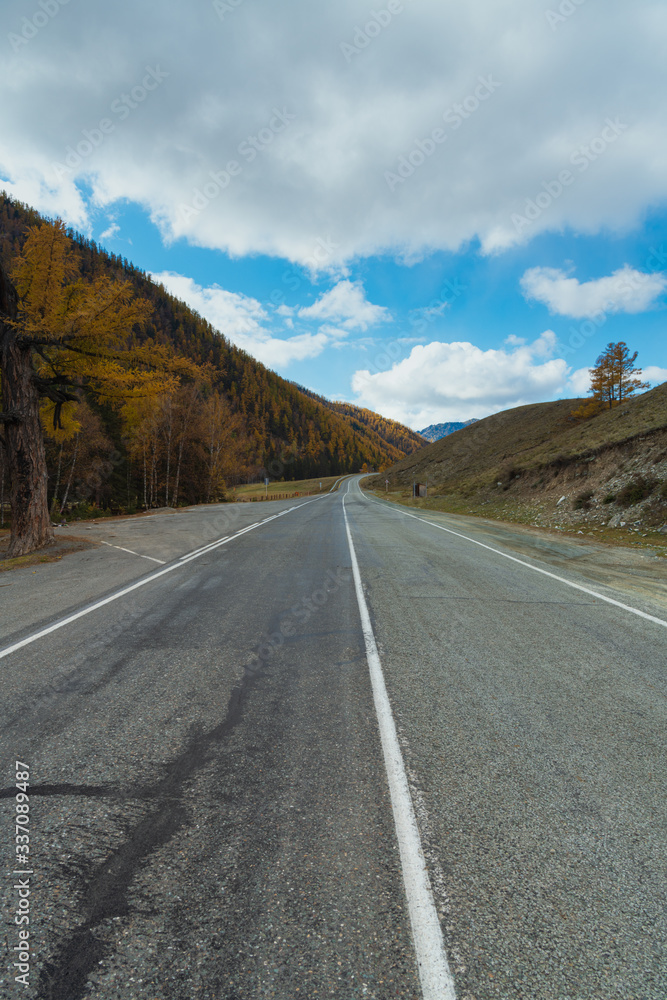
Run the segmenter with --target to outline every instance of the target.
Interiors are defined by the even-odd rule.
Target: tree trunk
[[[169,507],[169,494],[170,464],[171,442],[172,434],[173,410],[171,397],[169,397],[169,421],[168,426],[167,449],[166,475],[165,494],[165,506]]]
[[[147,476],[146,453],[146,442],[144,437],[143,444],[143,494],[144,498],[143,505],[144,509],[148,509],[147,492]]]
[[[60,510],[60,514],[62,515],[64,511],[68,498],[73,479],[73,477],[78,450],[79,433],[76,434],[72,463],[70,468],[68,480]]]
[[[178,495],[180,479],[181,462],[183,450],[184,438],[182,438],[179,446],[177,467],[174,491],[172,501],[172,507],[176,508],[178,504]]]
[[[2,464],[0,476],[0,528],[4,528],[4,507],[5,485],[5,468],[4,445],[4,441],[0,446],[0,460]]]
[[[22,556],[54,542],[54,537],[48,505],[47,487],[48,477],[44,444],[39,412],[39,397],[34,378],[30,347],[19,343],[16,329],[4,321],[17,318],[17,294],[0,266],[0,355],[2,371],[2,420],[4,424],[5,456],[9,472],[12,519],[8,557]]]
[[[53,495],[51,502],[51,508],[55,509],[57,502],[57,497],[60,484],[63,450],[63,443],[61,442],[60,446],[58,462],[55,485]]]

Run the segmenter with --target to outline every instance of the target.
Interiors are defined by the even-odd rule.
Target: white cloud
[[[39,210],[48,217],[61,217],[71,226],[88,235],[91,231],[88,209],[81,194],[73,183],[53,185],[46,182],[44,164],[31,162],[30,157],[13,150],[11,152],[0,149],[0,190],[4,190],[9,196]],[[11,159],[11,166],[7,165]]]
[[[358,0],[314,4],[311,0],[255,0],[237,5],[221,19],[210,1],[194,16],[186,4],[167,3],[158,19],[152,5],[116,0],[83,17],[75,4],[64,5],[32,40],[6,45],[0,75],[4,98],[0,107],[0,175],[18,197],[87,231],[87,203],[74,182],[90,186],[97,208],[124,198],[144,205],[166,235],[238,255],[267,252],[314,268],[334,268],[365,254],[394,253],[413,259],[434,248],[456,249],[478,238],[486,250],[509,246],[548,229],[588,233],[632,227],[667,197],[667,141],[664,125],[664,52],[667,23],[663,0],[607,1],[602,17],[597,3],[578,6],[569,23],[554,31],[533,0],[408,3],[366,47],[346,58],[344,49],[371,15]],[[575,178],[521,234],[511,220],[566,168]],[[5,0],[1,9],[5,35],[20,35],[26,14],[25,0]],[[608,118],[624,126],[599,155],[593,144]],[[154,90],[142,90],[148,66],[166,75]],[[392,191],[384,176],[406,162],[405,175]],[[482,77],[498,82],[486,100],[475,98]],[[447,140],[435,146],[429,136],[440,128]],[[587,169],[572,164],[578,154]],[[67,166],[58,177],[54,163]],[[99,130],[105,118],[113,130]]]
[[[385,307],[374,305],[367,301],[363,287],[361,283],[343,279],[330,290],[322,295],[313,305],[300,309],[298,316],[304,319],[331,320],[340,324],[348,331],[366,331],[368,327],[390,318],[389,312]]]
[[[99,241],[109,240],[114,238],[120,231],[120,226],[116,223],[111,223],[108,228],[101,233],[99,237]]]
[[[552,398],[565,390],[569,370],[566,360],[552,357],[556,342],[555,334],[549,329],[531,344],[516,346],[513,350],[497,349],[483,350],[468,342],[435,342],[414,347],[408,357],[392,366],[388,371],[374,373],[364,370],[355,372],[352,383],[357,402],[416,429],[438,422],[482,417],[511,407]]]
[[[160,283],[173,295],[183,301],[206,319],[232,342],[271,368],[282,368],[293,362],[318,356],[330,343],[330,337],[324,332],[299,334],[283,339],[272,335],[265,325],[269,318],[261,303],[256,299],[226,290],[217,285],[202,287],[189,277],[171,272],[151,274],[154,281]]]
[[[667,381],[667,369],[656,366],[646,366],[642,370],[641,377],[646,381],[650,382],[653,386],[661,384]]]
[[[650,309],[656,305],[656,299],[667,289],[667,276],[662,273],[643,273],[626,264],[611,275],[581,283],[561,270],[547,267],[537,267],[527,270],[521,278],[521,286],[526,299],[540,302],[548,307],[551,313],[576,318],[592,317],[610,313],[639,313]]]
[[[266,333],[261,324],[269,317],[258,300],[238,293],[228,291],[217,285],[202,287],[189,277],[168,271],[150,274],[153,280],[163,285],[171,294],[185,302],[198,312],[228,337],[236,342],[235,337],[252,335],[263,337]]]
[[[586,367],[577,370],[571,373],[567,380],[566,393],[574,398],[582,397],[589,394],[591,378],[591,372],[590,368]]]

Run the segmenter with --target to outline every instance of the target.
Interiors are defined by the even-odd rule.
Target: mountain
[[[82,390],[80,410],[82,429],[76,443],[47,441],[50,481],[59,501],[66,487],[68,499],[87,499],[114,509],[182,502],[194,503],[224,495],[225,486],[255,477],[295,479],[342,474],[366,467],[380,469],[396,462],[424,443],[409,429],[359,408],[331,403],[277,375],[233,344],[209,323],[123,257],[109,253],[76,232],[70,231],[84,282],[101,275],[131,282],[137,296],[150,303],[150,320],[141,328],[127,333],[138,342],[169,346],[176,352],[208,368],[209,383],[162,401],[159,406],[130,415],[97,402]],[[22,247],[28,226],[45,221],[36,211],[0,193],[0,255],[6,268]]]
[[[430,442],[433,442],[441,439],[476,422],[474,418],[465,422],[449,422],[430,425],[417,433]]]
[[[409,454],[424,446],[424,435],[413,431],[398,422],[383,417],[373,411],[344,402],[338,402],[330,401],[301,386],[296,386],[304,393],[334,412],[342,415],[350,420],[355,430],[364,433],[364,429],[374,431],[389,444],[397,448],[405,454]]]

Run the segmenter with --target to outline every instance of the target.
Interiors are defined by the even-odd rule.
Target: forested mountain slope
[[[365,466],[376,469],[393,464],[424,442],[413,432],[367,411],[328,402],[278,376],[233,344],[202,317],[167,292],[125,258],[107,252],[77,233],[70,234],[79,256],[80,273],[85,282],[101,275],[131,281],[140,297],[150,302],[150,319],[142,328],[127,332],[134,340],[172,346],[176,352],[207,368],[207,379],[198,385],[187,385],[170,397],[131,406],[113,408],[96,404],[82,392],[77,418],[82,430],[67,440],[47,440],[51,489],[59,501],[83,498],[102,505],[130,509],[141,506],[206,501],[224,495],[225,487],[253,476],[294,479],[356,471]],[[44,221],[35,211],[0,194],[0,255],[7,268],[22,247],[28,226]]]
[[[373,411],[344,402],[337,402],[328,400],[301,386],[297,386],[300,391],[314,399],[337,414],[341,414],[350,420],[355,430],[361,432],[366,428],[376,432],[381,438],[400,450],[405,454],[410,454],[420,448],[424,447],[426,440],[422,435],[393,420],[381,416]]]

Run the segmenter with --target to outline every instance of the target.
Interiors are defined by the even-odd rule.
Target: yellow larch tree
[[[66,413],[84,392],[117,405],[129,397],[150,397],[173,391],[182,379],[196,376],[196,366],[161,345],[137,343],[135,331],[147,317],[149,304],[134,297],[131,283],[100,276],[87,283],[80,277],[79,258],[61,220],[32,227],[9,275],[0,264],[0,360],[2,380],[1,440],[9,473],[12,522],[9,556],[20,556],[52,542],[53,532],[47,502],[47,471],[40,416],[46,417],[52,430],[76,433],[75,412]]]

